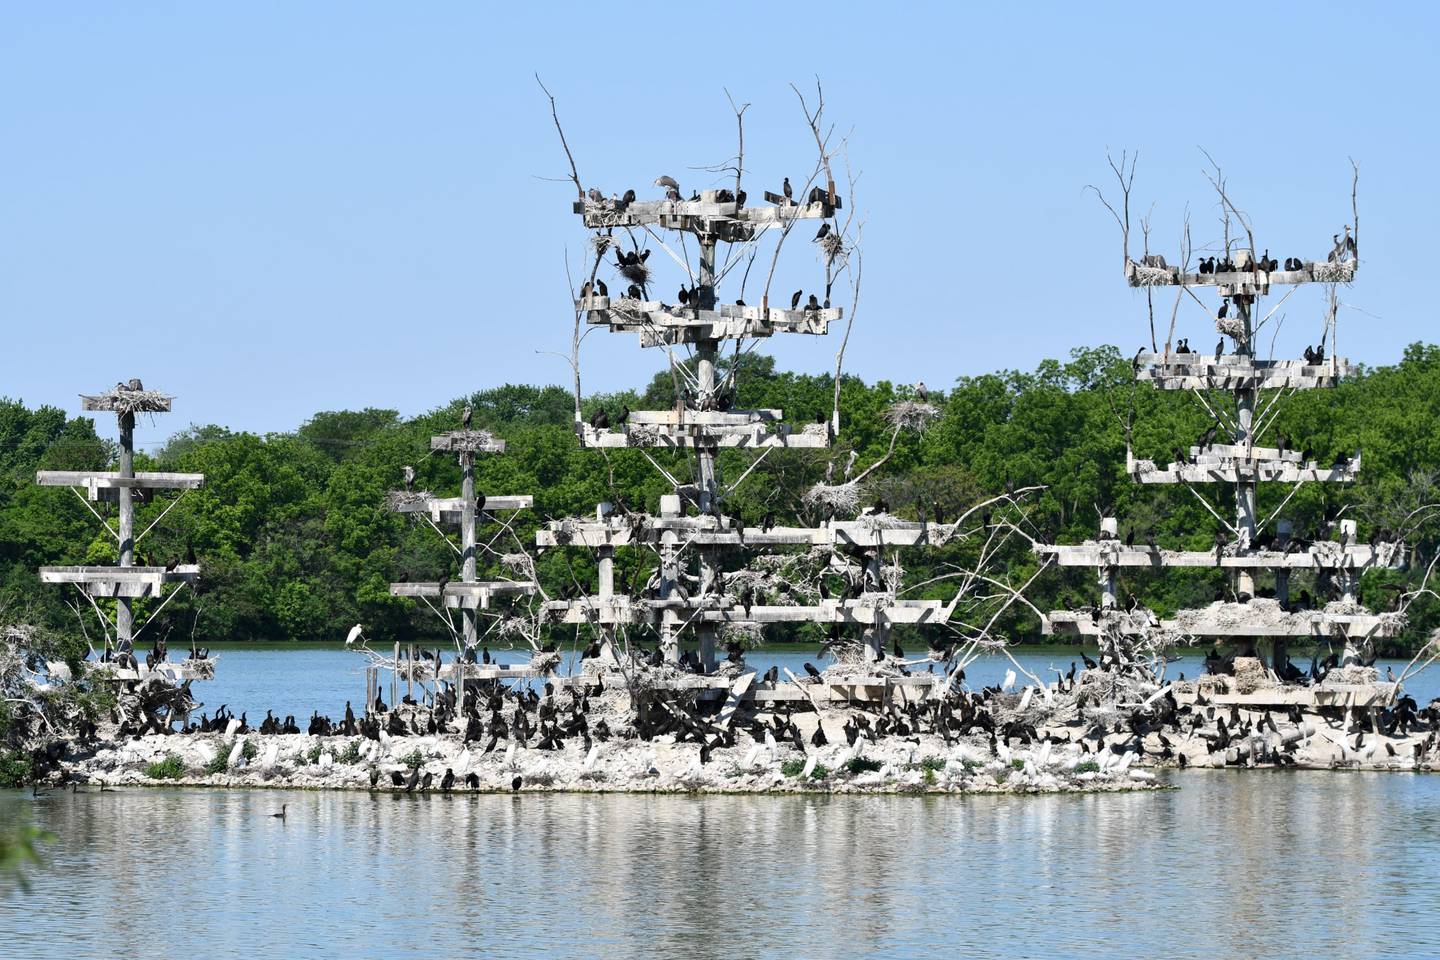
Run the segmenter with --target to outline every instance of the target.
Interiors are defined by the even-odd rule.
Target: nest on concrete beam
[[[1174,281],[1174,273],[1169,267],[1158,267],[1133,264],[1132,285],[1141,287],[1148,286],[1159,286],[1172,285]]]
[[[893,428],[922,432],[932,423],[940,418],[941,412],[937,407],[929,403],[909,400],[901,400],[891,405],[885,412],[885,418]]]
[[[804,493],[803,499],[805,503],[827,507],[837,513],[854,513],[859,508],[860,500],[858,485],[851,483],[836,485],[817,483]]]
[[[468,430],[450,431],[446,435],[448,441],[446,449],[452,452],[495,452],[499,447],[500,441],[488,430]]]
[[[428,491],[392,490],[386,494],[386,506],[392,510],[398,510],[405,507],[426,505],[433,500],[433,495]]]
[[[821,246],[828,259],[833,261],[837,257],[843,252],[843,238],[833,231],[821,239]]]
[[[1342,282],[1347,283],[1353,281],[1356,268],[1356,261],[1352,260],[1334,262],[1314,263],[1312,274],[1316,282]]]
[[[115,388],[97,395],[82,395],[85,409],[89,411],[110,411],[121,415],[130,414],[170,412],[173,396],[158,391],[141,389],[132,389],[118,383]]]

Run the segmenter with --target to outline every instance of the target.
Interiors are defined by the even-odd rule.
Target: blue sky
[[[733,122],[724,89],[747,102],[747,156],[754,188],[805,175],[814,153],[789,84],[824,79],[830,118],[849,137],[865,246],[864,294],[846,368],[867,378],[949,385],[957,376],[1033,365],[1078,345],[1112,342],[1130,352],[1144,339],[1144,302],[1123,285],[1117,230],[1084,184],[1109,186],[1105,149],[1139,148],[1135,207],[1153,208],[1155,247],[1173,253],[1187,202],[1197,245],[1219,236],[1201,144],[1224,164],[1234,196],[1274,255],[1320,256],[1349,213],[1349,155],[1359,161],[1363,267],[1340,327],[1341,352],[1373,365],[1395,361],[1408,341],[1436,338],[1426,263],[1440,212],[1436,159],[1437,17],[1434,5],[1262,5],[1233,20],[1186,5],[821,5],[529,5],[250,2],[245,4],[4,4],[0,16],[0,394],[76,410],[76,394],[134,375],[177,394],[176,413],[144,440],[197,421],[262,431],[292,429],[314,410],[383,406],[415,414],[468,391],[507,382],[563,382],[570,320],[563,261],[585,242],[563,176],[564,160],[533,72],[554,91],[584,179],[611,193],[672,173],[689,189],[720,184],[697,168],[733,153]],[[626,336],[592,336],[585,346],[586,391],[641,385],[664,361]],[[836,338],[788,337],[763,345],[784,367],[817,372],[832,366]],[[1295,354],[1320,331],[1319,290],[1292,296],[1277,351]],[[812,287],[816,258],[806,249],[782,261],[778,288]],[[1208,350],[1214,329],[1195,306],[1181,310],[1181,331]]]

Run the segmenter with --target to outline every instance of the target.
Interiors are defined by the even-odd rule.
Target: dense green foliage
[[[408,421],[389,409],[319,413],[293,433],[258,436],[213,426],[189,428],[137,463],[137,468],[199,471],[207,476],[138,547],[144,563],[180,558],[191,540],[205,571],[200,592],[180,596],[161,616],[176,625],[170,646],[216,640],[336,640],[357,621],[375,638],[438,639],[434,618],[387,594],[391,579],[433,580],[445,575],[453,558],[431,529],[381,508],[386,490],[398,486],[403,464],[415,465],[419,487],[447,496],[458,492],[458,469],[452,457],[428,454],[428,436],[456,425],[464,398]],[[1139,486],[1126,477],[1124,420],[1132,414],[1135,455],[1163,460],[1202,432],[1210,420],[1193,398],[1133,385],[1129,362],[1112,347],[1074,351],[1068,362],[1048,361],[1032,372],[1010,371],[960,379],[944,394],[931,390],[944,416],[922,435],[906,435],[870,490],[903,516],[939,508],[945,517],[1012,482],[1048,486],[1033,502],[1034,534],[1071,543],[1094,534],[1101,513],[1119,516],[1122,532],[1193,550],[1210,547],[1216,523],[1188,489]],[[1288,398],[1276,426],[1320,461],[1363,450],[1362,482],[1353,486],[1304,484],[1285,510],[1304,536],[1324,536],[1324,523],[1348,503],[1365,540],[1431,497],[1428,484],[1440,466],[1440,347],[1415,344],[1398,365],[1365,370],[1341,387]],[[0,595],[18,599],[53,626],[76,627],[61,591],[37,583],[37,565],[110,560],[114,545],[69,489],[36,487],[35,469],[103,468],[114,455],[85,419],[0,400]],[[482,493],[534,493],[537,509],[515,525],[519,540],[531,544],[537,519],[592,514],[599,500],[654,507],[666,483],[638,451],[582,451],[572,434],[572,401],[564,389],[510,385],[474,394],[475,421],[508,440],[507,455],[479,458],[478,483]],[[726,504],[754,523],[768,510],[814,522],[799,498],[823,474],[826,451],[789,451],[772,454]],[[740,381],[740,406],[783,408],[791,421],[804,424],[829,411],[831,378],[777,372],[766,358],[749,358]],[[841,448],[857,448],[862,465],[883,454],[889,439],[883,411],[911,388],[843,380]],[[1128,575],[1122,587],[1162,612],[1213,599],[1222,582],[1214,570]],[[1094,602],[1094,573],[1047,571],[1030,596],[1040,608]],[[551,550],[538,559],[541,578],[553,592],[592,573],[580,551]],[[674,394],[667,372],[642,392],[587,398],[585,407],[669,408]],[[1367,575],[1361,597],[1374,607],[1389,608],[1386,580],[1417,582],[1424,565],[1413,561],[1407,573]],[[1035,619],[1017,604],[1005,627],[1021,640],[1037,636]],[[1017,584],[1036,567],[1029,550],[1015,549],[1006,572]],[[1432,605],[1417,604],[1407,644],[1435,625]],[[721,457],[724,476],[736,477],[750,456],[728,452]],[[1278,506],[1288,487],[1261,490],[1262,517]],[[617,576],[623,586],[636,575],[635,558],[622,556]],[[688,473],[683,456],[656,454],[671,472]],[[164,507],[153,502],[141,507],[140,530]],[[1423,561],[1434,554],[1433,536],[1413,543]],[[1221,514],[1233,512],[1216,487],[1208,492]],[[917,576],[944,556],[910,563]],[[519,542],[504,537],[495,548],[518,552]]]

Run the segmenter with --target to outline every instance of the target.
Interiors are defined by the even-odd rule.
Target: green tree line
[[[384,409],[319,412],[294,431],[260,436],[213,425],[187,428],[137,460],[136,468],[203,472],[207,482],[186,496],[139,546],[140,561],[161,565],[194,549],[204,569],[199,589],[179,597],[163,612],[179,639],[297,641],[336,640],[359,621],[377,638],[440,639],[443,631],[426,612],[387,593],[392,579],[435,580],[450,573],[454,557],[434,530],[382,507],[408,463],[417,469],[416,487],[447,497],[458,493],[459,471],[453,457],[428,453],[431,434],[456,427],[465,401],[473,405],[475,422],[507,440],[506,454],[478,458],[478,489],[487,494],[531,493],[536,502],[494,546],[504,553],[532,543],[536,524],[548,518],[592,514],[600,500],[653,509],[669,485],[639,451],[584,451],[573,434],[573,399],[564,388],[507,385],[460,398],[412,419]],[[943,415],[921,434],[902,434],[892,459],[867,483],[866,497],[882,497],[899,516],[950,517],[1008,484],[1046,486],[1030,503],[1030,535],[1063,543],[1093,537],[1101,515],[1118,516],[1121,532],[1169,547],[1203,550],[1212,546],[1217,523],[1189,488],[1134,484],[1126,473],[1126,433],[1136,456],[1163,461],[1203,433],[1211,418],[1193,398],[1134,383],[1129,360],[1113,347],[1075,349],[1067,360],[959,379],[946,391],[929,391]],[[1440,469],[1440,346],[1415,343],[1396,365],[1367,368],[1334,389],[1303,392],[1283,400],[1275,428],[1321,463],[1362,451],[1361,481],[1352,485],[1303,484],[1284,508],[1302,537],[1328,537],[1327,522],[1341,515],[1359,520],[1362,540],[1399,528],[1409,510],[1440,497],[1431,487]],[[0,590],[9,605],[54,628],[78,629],[62,590],[38,583],[38,565],[113,562],[113,542],[70,489],[35,486],[35,470],[105,468],[114,461],[114,445],[96,436],[89,419],[0,399]],[[801,503],[802,492],[823,477],[826,463],[855,451],[862,466],[880,457],[889,445],[888,405],[913,394],[910,386],[845,377],[841,383],[842,422],[837,450],[773,452],[726,503],[753,524],[771,510],[781,522],[820,519]],[[741,408],[782,408],[790,422],[806,423],[829,414],[834,387],[832,378],[776,371],[770,358],[746,356],[738,381]],[[1216,599],[1226,586],[1218,570],[1125,573],[1121,588],[1162,613]],[[1418,584],[1436,545],[1433,528],[1422,528],[1412,539],[1408,570],[1366,574],[1360,599],[1375,608],[1388,610],[1400,586]],[[1041,610],[1094,603],[1098,595],[1093,570],[1046,570],[1028,595]],[[667,372],[641,390],[586,397],[582,410],[669,409],[675,394]],[[591,584],[589,558],[576,551],[550,550],[537,559],[541,580],[553,594],[574,582]],[[917,579],[945,570],[967,547],[906,553],[907,566]],[[1411,608],[1411,627],[1396,646],[1411,646],[1437,625],[1437,606],[1423,598]],[[1003,574],[1018,585],[1037,567],[1027,542],[1005,554]],[[1017,604],[1002,625],[1016,641],[1039,639],[1036,618]],[[1261,486],[1261,516],[1269,516],[1291,488]],[[752,455],[727,450],[721,457],[725,477],[737,477]],[[1226,488],[1197,488],[1223,516],[1233,515]],[[651,452],[670,473],[689,475],[683,455]],[[638,575],[639,556],[620,558],[621,585]],[[164,505],[143,504],[136,528],[144,529]],[[1319,588],[1303,575],[1291,590]]]

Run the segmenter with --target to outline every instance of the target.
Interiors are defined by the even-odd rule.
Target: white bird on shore
[[[1009,692],[1015,685],[1017,680],[1017,676],[1014,670],[1007,670],[1004,676],[1001,687],[1003,692]]]
[[[361,637],[363,633],[363,629],[361,624],[357,623],[350,630],[346,638],[345,643],[346,648],[350,648],[357,639]]]
[[[229,754],[227,761],[227,767],[234,768],[242,758],[243,750],[244,738],[240,737],[235,743]]]
[[[802,781],[809,779],[817,764],[818,758],[818,754],[810,754],[802,770],[800,777]]]
[[[511,741],[507,747],[504,761],[504,765],[508,767],[514,765],[517,746],[515,742]]]
[[[592,744],[588,752],[581,765],[581,772],[586,773],[591,772],[595,767],[598,757],[598,744]]]
[[[1019,707],[1019,712],[1024,713],[1028,708],[1032,699],[1035,688],[1028,684],[1024,689]]]
[[[762,744],[755,743],[747,754],[744,762],[741,767],[744,769],[748,769],[753,767],[761,751],[764,749]]]

